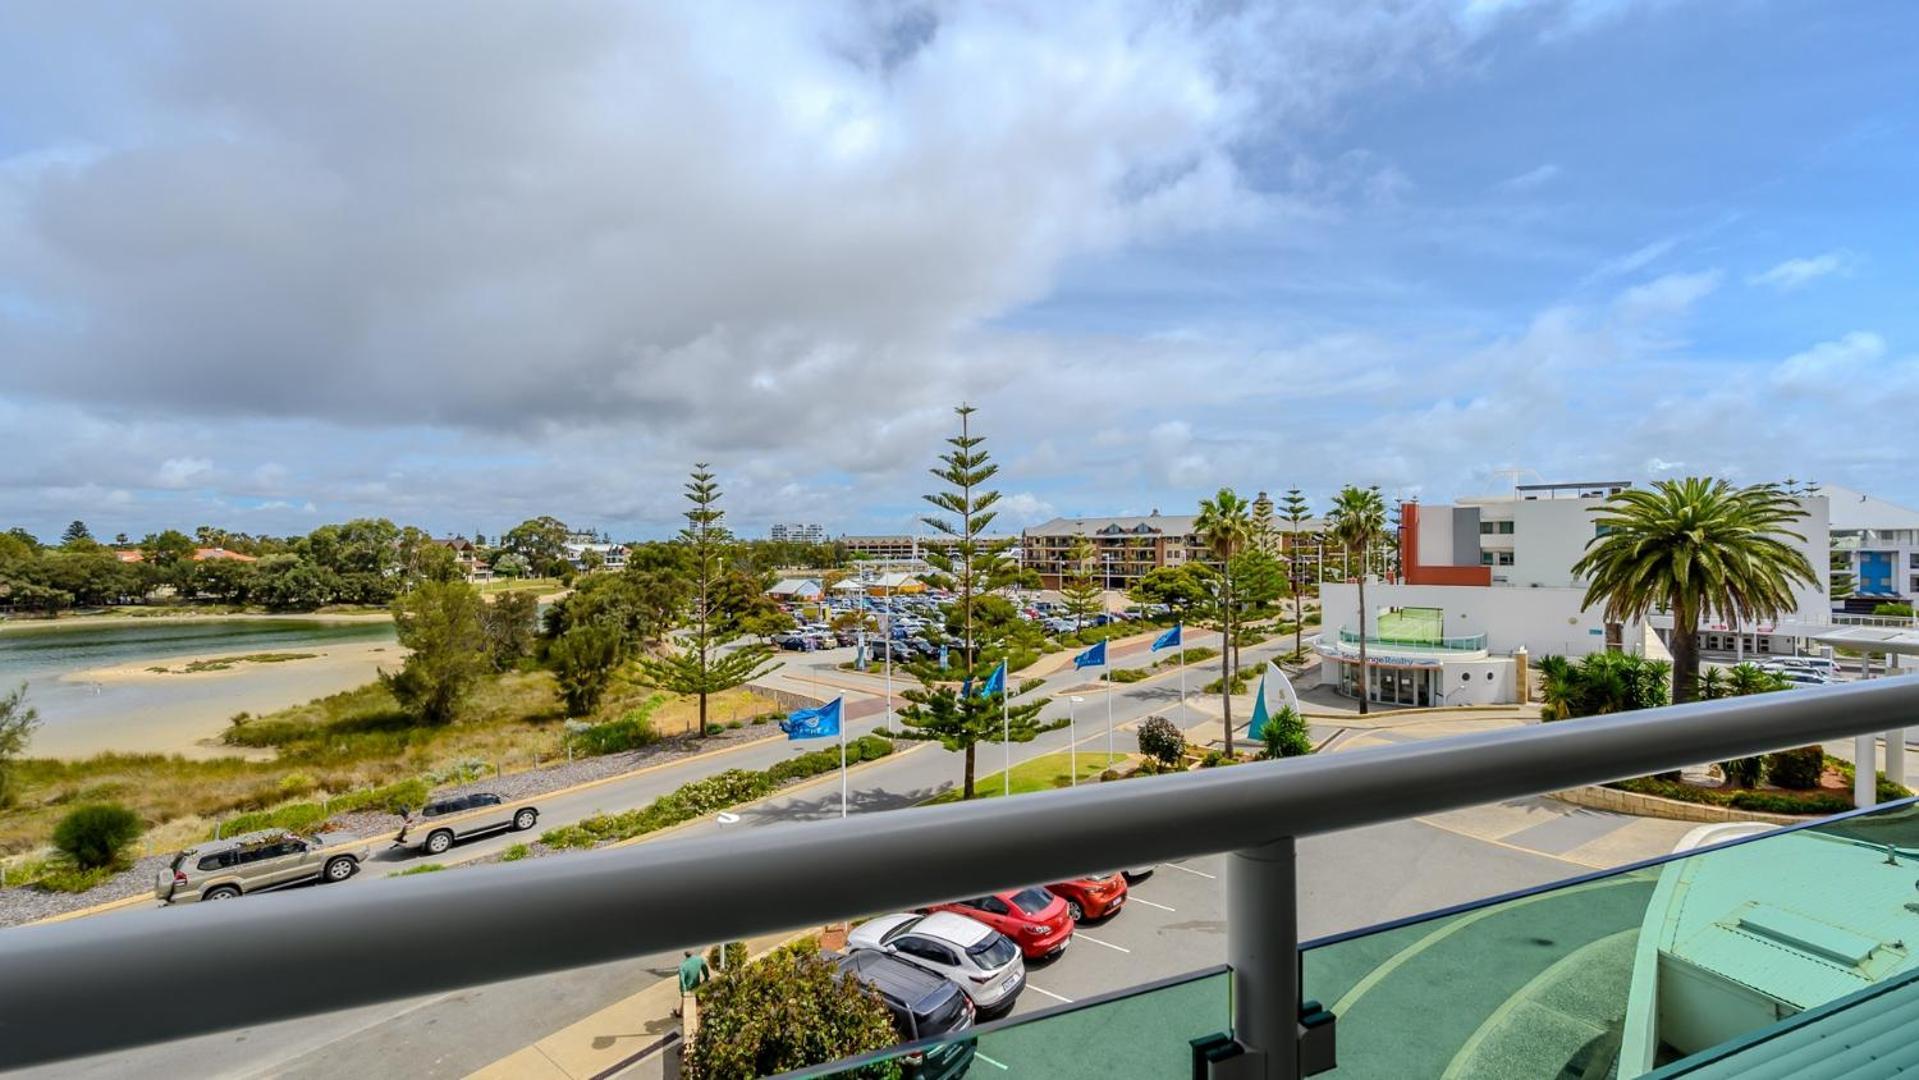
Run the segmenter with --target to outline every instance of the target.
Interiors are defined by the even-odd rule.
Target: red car
[[[954,912],[982,922],[1003,934],[1017,944],[1026,960],[1055,956],[1066,948],[1075,925],[1067,901],[1044,888],[1036,887],[1008,890],[982,897],[935,905],[927,910]]]
[[[1118,912],[1126,900],[1128,889],[1123,875],[1118,872],[1106,875],[1083,877],[1047,886],[1048,890],[1066,901],[1073,922],[1102,919]]]

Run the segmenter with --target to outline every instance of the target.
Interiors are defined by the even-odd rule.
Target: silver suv
[[[279,830],[268,830],[204,843],[179,852],[165,870],[156,874],[155,895],[164,904],[234,898],[245,894],[316,880],[330,883],[348,880],[370,856],[370,848],[329,845],[323,837],[305,837]]]
[[[444,854],[457,841],[493,831],[532,829],[538,822],[538,810],[530,805],[509,802],[505,797],[494,793],[480,792],[431,801],[417,813],[408,813],[393,844],[432,855]]]

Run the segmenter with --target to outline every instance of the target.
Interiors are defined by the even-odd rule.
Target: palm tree
[[[1225,735],[1224,748],[1228,758],[1233,754],[1233,724],[1231,711],[1233,654],[1233,593],[1232,560],[1252,539],[1250,504],[1228,488],[1221,488],[1213,498],[1200,500],[1200,512],[1194,524],[1194,531],[1218,562],[1220,574],[1219,599],[1222,639],[1221,657],[1223,718]]]
[[[1327,537],[1358,556],[1360,568],[1358,583],[1358,621],[1360,678],[1359,711],[1363,715],[1368,712],[1368,697],[1365,686],[1368,658],[1367,641],[1367,608],[1365,596],[1365,570],[1368,552],[1386,538],[1386,511],[1377,488],[1361,489],[1350,485],[1340,491],[1327,518]]]
[[[1701,617],[1714,612],[1734,625],[1747,620],[1775,620],[1794,607],[1793,584],[1819,584],[1806,557],[1788,542],[1805,538],[1789,527],[1805,514],[1795,499],[1775,484],[1736,488],[1722,479],[1686,478],[1618,492],[1595,512],[1597,533],[1572,573],[1590,578],[1581,610],[1603,603],[1605,619],[1611,622],[1641,621],[1654,610],[1670,610],[1674,624],[1669,643],[1674,660],[1673,701],[1696,700],[1700,666],[1696,638]]]

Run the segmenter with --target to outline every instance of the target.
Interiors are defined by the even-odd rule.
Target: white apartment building
[[[1647,630],[1670,632],[1670,617],[1654,615],[1647,624],[1606,625],[1598,608],[1583,610],[1586,582],[1571,571],[1598,533],[1593,514],[1608,496],[1631,486],[1628,481],[1520,486],[1510,495],[1461,499],[1452,505],[1404,504],[1401,509],[1401,581],[1368,583],[1368,665],[1362,672],[1357,661],[1358,589],[1352,582],[1322,584],[1322,681],[1356,697],[1363,682],[1371,699],[1398,704],[1466,704],[1517,700],[1526,690],[1517,660],[1551,654],[1577,657],[1608,648],[1634,652],[1645,648]],[[1729,625],[1709,615],[1699,634],[1705,652],[1738,656],[1789,655],[1829,622],[1829,593],[1823,576],[1817,584],[1796,586],[1794,617],[1772,624]],[[1816,569],[1826,566],[1830,541],[1827,498],[1803,497],[1799,547]]]
[[[1852,596],[1839,602],[1846,610],[1867,615],[1879,603],[1904,602],[1919,605],[1919,512],[1836,485],[1824,485],[1817,490],[1830,504],[1832,548],[1835,566],[1850,574],[1854,585]]]
[[[769,539],[778,542],[825,543],[827,538],[825,528],[817,523],[776,523],[770,526]]]

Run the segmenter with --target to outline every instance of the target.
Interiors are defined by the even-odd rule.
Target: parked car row
[[[207,842],[183,849],[155,879],[155,896],[163,905],[225,899],[314,882],[337,883],[353,877],[372,855],[370,845],[343,834],[301,835],[283,830],[263,830]],[[418,811],[406,813],[392,845],[431,855],[442,855],[458,842],[506,830],[528,830],[536,826],[540,815],[536,806],[494,793],[478,792],[432,800]]]

